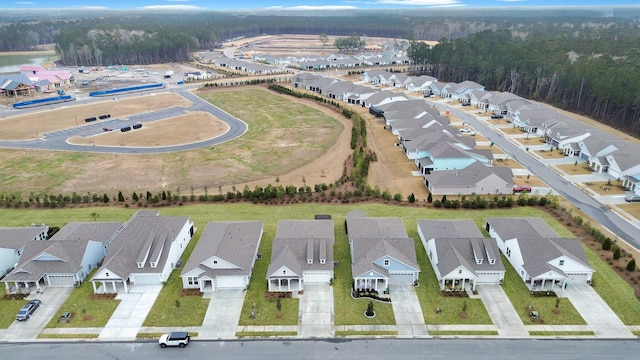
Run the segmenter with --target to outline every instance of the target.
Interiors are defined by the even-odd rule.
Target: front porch
[[[529,280],[525,282],[525,283],[530,291],[558,291],[564,289],[566,286],[566,279],[552,279],[538,278],[536,279]]]
[[[445,292],[458,291],[476,291],[476,284],[474,279],[461,278],[462,279],[448,279],[444,278],[439,281],[440,286],[440,290]]]
[[[303,283],[301,279],[297,277],[284,278],[278,277],[280,278],[269,278],[268,289],[270,292],[274,291],[295,292],[303,290]]]
[[[388,278],[354,278],[354,290],[358,291],[375,290],[373,291],[383,292],[388,290]]]
[[[39,281],[28,281],[8,282],[4,282],[5,286],[5,290],[6,294],[23,294],[28,295],[32,293],[42,293],[46,285],[43,277]]]
[[[93,292],[97,294],[112,293],[117,293],[121,292],[128,293],[130,290],[130,285],[128,284],[128,280],[124,281],[123,279],[111,279],[107,280],[92,280]]]

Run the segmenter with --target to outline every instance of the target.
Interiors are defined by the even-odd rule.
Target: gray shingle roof
[[[26,227],[4,228],[0,228],[0,248],[17,249],[21,248],[30,241],[34,241],[39,234],[43,232],[44,228],[39,226],[35,226],[33,227]]]
[[[483,234],[472,220],[418,220],[417,223],[426,240],[434,238],[479,238],[483,237]]]
[[[461,265],[472,272],[492,270],[499,271],[504,271],[505,269],[500,256],[495,256],[499,251],[496,240],[492,238],[457,238],[436,238],[435,241],[438,260],[437,266],[441,275],[446,275]],[[488,259],[488,254],[494,254],[495,263],[492,265]],[[481,265],[476,262],[476,255],[483,260]],[[474,255],[474,247],[476,251]]]
[[[542,238],[557,238],[561,237],[543,220],[537,217],[528,217],[526,218],[486,218],[486,220],[495,230],[503,241],[516,238],[533,238],[537,237]]]
[[[531,277],[536,277],[552,270],[566,276],[562,268],[549,264],[549,262],[562,256],[566,256],[578,262],[591,269],[583,250],[581,240],[576,238],[545,238],[535,237],[529,238],[519,236],[517,240],[524,260],[524,268]]]
[[[157,212],[147,211],[138,211],[125,225],[112,241],[109,250],[101,268],[106,268],[121,278],[126,279],[133,273],[160,273],[164,267],[168,257],[170,246],[186,223],[190,221],[188,216],[160,216]],[[155,268],[151,267],[150,262],[156,259],[148,259],[142,268],[138,268],[136,261],[148,237],[153,236],[152,250],[157,247],[163,247]]]
[[[283,266],[285,266],[293,271],[301,277],[304,270],[333,270],[333,262],[334,226],[333,220],[324,220],[283,220],[279,221],[273,241],[272,248],[271,261],[268,268],[267,277],[273,277],[275,272]],[[310,245],[313,249],[313,264],[307,264],[308,250]],[[326,257],[324,265],[320,263],[320,257],[323,252]]]
[[[191,255],[182,271],[181,276],[197,268],[205,272],[206,275],[212,278],[221,275],[251,275],[251,271],[255,260],[255,256],[260,243],[263,230],[263,223],[256,221],[248,221],[246,222],[210,222],[208,223]],[[216,257],[226,261],[236,266],[236,268],[230,269],[213,269],[201,264],[212,257]]]

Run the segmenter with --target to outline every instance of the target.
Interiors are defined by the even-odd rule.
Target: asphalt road
[[[636,359],[640,351],[640,343],[636,340],[559,340],[555,339],[533,340],[455,339],[344,339],[342,340],[309,340],[193,341],[185,348],[170,348],[162,349],[154,342],[113,343],[97,342],[71,343],[60,342],[44,343],[22,343],[0,344],[0,353],[12,359],[74,359],[111,360],[179,358],[184,360],[197,359],[217,359],[252,360],[275,359],[281,360],[332,359],[368,360],[373,359],[436,359],[459,360],[476,359],[507,360],[517,359],[521,360],[532,359],[558,360],[577,359],[585,360],[594,359]]]
[[[596,222],[601,224],[634,247],[640,250],[640,230],[631,223],[596,200],[589,195],[543,164],[527,152],[523,150],[479,120],[465,112],[442,104],[434,103],[441,110],[448,109],[462,120],[471,125],[479,132],[526,168],[590,217]]]
[[[229,131],[215,138],[196,142],[172,146],[145,147],[101,146],[79,145],[67,143],[68,138],[75,136],[87,136],[94,135],[104,132],[103,128],[109,128],[119,132],[120,128],[139,123],[147,123],[185,114],[187,110],[177,107],[132,116],[126,121],[112,119],[93,123],[81,123],[78,127],[42,134],[39,139],[24,141],[0,141],[0,147],[6,148],[52,150],[57,151],[76,151],[100,153],[135,154],[154,154],[192,150],[204,147],[209,147],[229,141],[239,137],[247,131],[247,125],[241,120],[236,118],[197,96],[189,92],[187,88],[182,88],[178,90],[173,90],[190,101],[194,104],[188,111],[206,111],[229,125]],[[60,106],[70,106],[66,102]],[[153,92],[170,91],[165,89]]]

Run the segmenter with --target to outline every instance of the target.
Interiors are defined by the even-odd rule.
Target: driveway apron
[[[392,306],[397,326],[398,337],[424,337],[428,335],[428,331],[417,295],[412,284],[395,284],[389,286],[390,294],[392,302]]]
[[[203,322],[199,332],[198,337],[204,339],[226,339],[235,338],[246,292],[244,289],[223,289],[211,293],[211,297]]]
[[[74,287],[46,287],[43,294],[32,293],[27,300],[40,299],[42,303],[41,307],[34,312],[31,318],[25,321],[16,321],[11,325],[0,339],[5,340],[31,340],[36,339],[39,334],[56,313],[72,291]]]
[[[304,292],[300,299],[299,312],[300,310],[300,330],[298,336],[305,338],[320,338],[333,337],[333,313],[334,309],[333,302],[333,287],[328,284],[304,284]]]
[[[478,292],[500,336],[509,337],[528,337],[529,333],[523,323],[501,286],[497,285],[484,284],[477,287]]]
[[[591,328],[597,337],[610,338],[631,338],[635,337],[613,311],[602,299],[590,285],[584,284],[569,284],[560,294],[560,296],[567,297],[580,314]]]
[[[99,340],[135,340],[138,332],[154,303],[158,295],[162,288],[162,285],[133,285],[130,289],[129,293],[122,292],[117,295],[116,299],[120,300],[120,303],[107,323],[102,331],[99,335]]]

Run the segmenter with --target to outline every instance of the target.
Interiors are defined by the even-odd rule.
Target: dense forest
[[[443,81],[473,80],[486,86],[487,90],[509,91],[524,97],[542,101],[570,110],[585,114],[640,137],[640,12],[636,9],[621,9],[605,12],[593,10],[510,10],[478,11],[467,10],[445,10],[313,12],[272,12],[236,13],[204,12],[150,13],[146,12],[60,13],[43,14],[36,12],[0,14],[0,51],[28,50],[40,45],[54,43],[62,63],[68,65],[144,64],[188,60],[193,51],[212,48],[225,39],[262,34],[301,34],[337,36],[370,36],[413,40],[409,54],[415,62],[414,72],[430,74]],[[439,44],[432,49],[417,40],[440,40]]]

